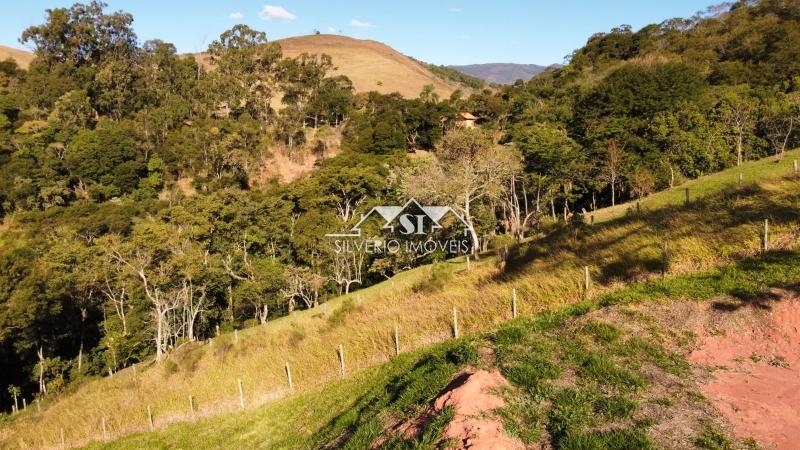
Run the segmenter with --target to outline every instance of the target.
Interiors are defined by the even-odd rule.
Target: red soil
[[[787,299],[770,303],[770,312],[764,314],[762,318],[752,317],[743,328],[722,334],[709,334],[706,329],[697,330],[700,348],[690,353],[689,359],[697,364],[721,368],[713,373],[713,379],[703,387],[705,395],[712,400],[731,424],[739,437],[753,437],[766,447],[780,450],[796,449],[800,438],[800,302],[796,299]]]
[[[504,399],[492,392],[508,383],[497,370],[490,372],[483,370],[479,370],[471,375],[460,385],[440,396],[434,403],[434,410],[439,411],[451,405],[454,409],[454,418],[448,426],[445,432],[445,439],[454,439],[461,443],[460,448],[479,450],[524,449],[522,443],[504,434],[501,421],[495,417],[490,417],[486,414],[505,405]]]
[[[421,416],[400,426],[399,430],[405,434],[416,434],[420,432],[422,423],[435,413],[449,406],[454,408],[454,417],[445,430],[444,438],[456,441],[458,449],[483,450],[516,450],[525,448],[521,442],[506,435],[503,431],[502,421],[491,415],[491,411],[505,406],[505,401],[493,392],[508,384],[498,371],[479,370],[474,372],[465,371],[456,375],[448,390],[436,399],[432,407]]]

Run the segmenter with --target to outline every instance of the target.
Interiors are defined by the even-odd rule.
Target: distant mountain
[[[545,70],[549,66],[544,66],[533,64],[493,63],[488,63],[484,64],[456,65],[448,66],[461,72],[484,80],[491,83],[508,84],[513,84],[518,78],[526,81],[535,75]]]

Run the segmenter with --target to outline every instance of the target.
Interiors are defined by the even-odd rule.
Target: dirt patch
[[[457,374],[447,388],[423,414],[401,425],[397,430],[408,436],[420,434],[426,421],[436,413],[448,407],[453,407],[454,417],[445,430],[444,439],[457,443],[454,448],[477,450],[508,450],[525,449],[523,443],[505,434],[501,420],[492,415],[493,410],[506,406],[505,401],[495,391],[509,384],[498,371],[476,370],[467,369]]]
[[[794,449],[800,438],[800,298],[786,291],[773,290],[768,292],[769,302],[744,303],[729,301],[719,301],[707,306],[699,317],[714,317],[714,320],[694,320],[690,327],[697,337],[697,348],[688,353],[688,360],[711,371],[708,382],[700,388],[732,425],[738,437],[753,437],[766,448],[783,449]]]

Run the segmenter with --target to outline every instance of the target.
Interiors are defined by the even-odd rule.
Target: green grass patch
[[[629,286],[620,290],[602,295],[598,300],[599,306],[641,302],[649,300],[680,299],[704,300],[723,295],[729,295],[744,302],[756,302],[764,300],[761,295],[767,288],[796,282],[800,277],[800,251],[785,250],[770,252],[763,256],[751,257],[727,266],[701,273],[667,278]]]

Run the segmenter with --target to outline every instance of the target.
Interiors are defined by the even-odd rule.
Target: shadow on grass
[[[404,436],[387,436],[387,427],[398,424],[412,417],[445,391],[464,382],[467,378],[461,377],[451,380],[453,376],[462,366],[476,363],[478,356],[477,350],[468,339],[459,339],[441,343],[425,351],[421,357],[416,353],[405,354],[387,366],[393,375],[385,383],[379,380],[366,388],[364,392],[352,406],[332,420],[316,434],[312,447],[327,449],[337,448],[358,449],[373,447],[375,442],[382,437],[388,438],[393,446],[399,448],[417,448],[413,438],[407,442]],[[436,417],[424,417],[419,426],[426,435],[428,423]]]
[[[533,262],[546,262],[539,270],[545,271],[559,267],[572,255],[580,265],[593,266],[599,273],[598,282],[608,284],[616,281],[631,282],[644,273],[659,274],[662,268],[661,249],[664,241],[693,237],[714,236],[743,224],[753,224],[753,236],[758,236],[762,222],[765,218],[775,225],[797,222],[800,218],[800,209],[796,208],[797,197],[789,186],[785,191],[778,194],[754,183],[740,186],[731,186],[715,194],[694,201],[688,205],[666,206],[657,210],[636,212],[593,226],[582,223],[561,225],[540,239],[522,244],[510,252],[505,270],[486,279],[483,283],[508,282],[527,275],[526,268]],[[644,239],[654,244],[644,243],[635,249],[608,261],[601,260],[597,255],[613,251],[615,246],[629,239],[640,240]],[[590,239],[595,236],[620,227],[626,227],[625,233],[610,233],[602,239]],[[564,254],[565,258],[552,258],[559,254]],[[796,183],[793,179],[785,182]]]
[[[771,308],[771,304],[780,300],[781,294],[768,289],[779,288],[799,293],[798,284],[800,280],[800,251],[787,251],[772,251],[766,255],[743,259],[732,265],[706,272],[657,280],[635,285],[601,296],[598,300],[600,306],[629,303],[636,303],[650,300],[679,299],[706,300],[729,295],[732,301],[718,300],[714,307],[726,311],[732,311],[745,306],[761,308]]]

